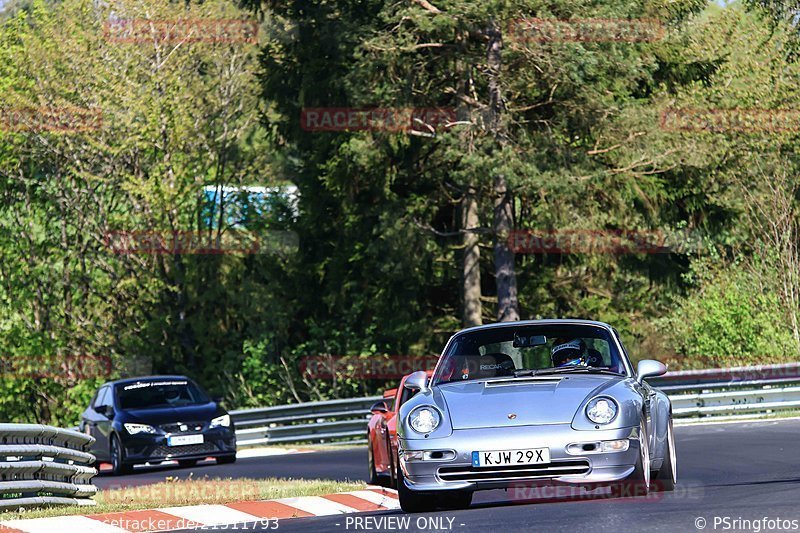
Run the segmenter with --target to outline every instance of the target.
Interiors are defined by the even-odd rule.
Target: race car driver
[[[603,366],[603,358],[599,351],[589,348],[583,339],[577,338],[572,340],[562,339],[557,339],[551,350],[551,359],[553,367],[574,366],[578,365],[589,366]]]

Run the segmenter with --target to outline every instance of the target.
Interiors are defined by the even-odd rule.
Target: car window
[[[482,329],[462,334],[454,340],[438,367],[434,382],[439,383],[510,376],[519,370],[542,370],[564,366],[589,367],[606,367],[614,372],[626,374],[625,365],[612,340],[611,334],[604,328],[592,325],[564,324],[544,324],[513,327],[499,327]]]
[[[115,387],[119,404],[122,409],[143,409],[169,407],[178,407],[204,404],[210,401],[207,395],[193,382],[185,380],[161,380],[119,384]]]
[[[93,407],[96,409],[105,405],[110,405],[110,403],[103,403],[107,402],[108,396],[109,387],[102,387],[98,392],[94,402]]]

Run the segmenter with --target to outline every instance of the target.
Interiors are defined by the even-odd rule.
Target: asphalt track
[[[800,420],[773,421],[676,427],[679,484],[675,492],[634,498],[611,498],[603,494],[593,497],[583,493],[564,497],[551,489],[524,489],[520,491],[490,491],[477,493],[470,508],[465,510],[408,515],[395,511],[286,520],[280,521],[279,532],[310,531],[559,531],[575,532],[594,531],[800,531]],[[245,459],[241,459],[234,465],[218,466],[212,465],[183,469],[152,469],[119,478],[101,476],[95,480],[99,486],[150,483],[167,477],[268,477],[319,478],[365,480],[366,449],[358,448],[339,451]],[[271,530],[250,524],[239,530]],[[371,517],[370,522],[355,523],[356,517]]]

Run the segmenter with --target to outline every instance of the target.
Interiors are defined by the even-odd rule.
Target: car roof
[[[529,320],[505,322],[499,322],[476,326],[463,329],[457,332],[456,335],[467,332],[505,327],[539,325],[579,325],[599,327],[613,332],[613,328],[608,324],[603,322],[581,319],[538,319],[536,320]]]
[[[125,378],[105,383],[104,385],[115,385],[149,381],[178,380],[182,380],[193,381],[189,378],[182,375],[153,375],[149,376],[145,376]]]

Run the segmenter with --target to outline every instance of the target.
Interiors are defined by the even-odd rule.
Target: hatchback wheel
[[[133,465],[125,463],[125,456],[124,449],[117,434],[112,434],[110,451],[112,466],[112,475],[123,475],[131,473],[133,470]]]

